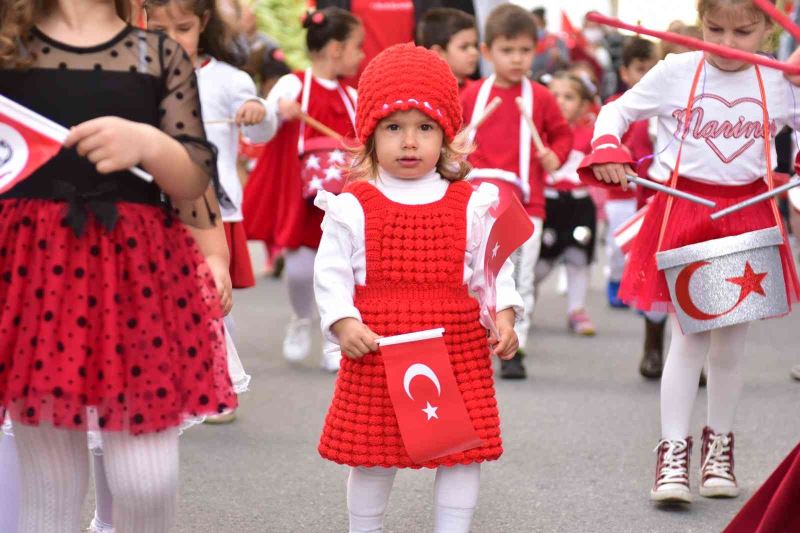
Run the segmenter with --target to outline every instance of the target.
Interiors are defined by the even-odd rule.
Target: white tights
[[[477,501],[480,482],[480,464],[475,463],[468,465],[458,465],[451,467],[438,467],[434,485],[435,524],[434,529],[435,533],[468,533]],[[372,468],[359,467],[350,469],[347,487],[347,502],[350,520],[350,533],[379,533],[383,531],[383,520],[397,469],[376,467]]]
[[[85,432],[57,429],[47,425],[32,427],[16,424],[14,428],[21,473],[21,503],[18,533],[74,533],[80,529],[81,508],[88,487],[89,457]],[[113,505],[114,524],[117,533],[166,533],[174,523],[177,501],[178,479],[178,429],[171,429],[162,432],[137,436],[113,432],[103,432],[104,452],[102,459],[110,490],[114,494]]]
[[[673,440],[686,438],[690,433],[690,420],[699,385],[699,379],[704,363],[708,361],[708,378],[707,385],[708,407],[707,424],[714,432],[722,434],[732,431],[733,422],[743,383],[741,365],[748,328],[747,323],[689,335],[683,334],[675,316],[670,314],[672,337],[669,351],[661,380],[661,414],[662,438]]]
[[[587,262],[586,253],[576,247],[568,247],[562,255],[565,263],[567,278],[567,312],[570,313],[585,308],[586,297],[589,285],[590,268]],[[556,264],[556,260],[540,259],[536,265],[535,276],[537,286],[548,276]]]
[[[316,250],[306,247],[301,247],[284,251],[285,266],[284,270],[290,303],[296,317],[302,319],[311,319],[314,315],[316,304],[313,283],[314,262],[316,255]]]

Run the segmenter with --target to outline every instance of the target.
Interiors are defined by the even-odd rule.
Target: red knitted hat
[[[356,127],[360,142],[366,142],[380,120],[399,110],[417,109],[427,115],[441,126],[447,141],[451,141],[462,125],[462,113],[457,82],[447,63],[432,51],[409,43],[390,46],[375,57],[367,66],[359,80]]]

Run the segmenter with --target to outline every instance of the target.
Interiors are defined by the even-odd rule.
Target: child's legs
[[[586,252],[576,247],[570,247],[565,250],[564,255],[567,277],[567,312],[571,313],[585,308],[586,296],[589,284],[589,267]]]
[[[290,302],[295,316],[301,319],[312,319],[316,307],[313,284],[314,261],[316,254],[316,250],[306,247],[300,247],[295,249],[284,251],[284,257],[285,261],[284,274],[286,278]]]
[[[347,485],[347,501],[350,525],[349,533],[377,533],[383,531],[383,520],[397,469],[393,468],[371,467],[357,467],[350,469]]]
[[[556,262],[550,259],[542,259],[540,258],[536,265],[534,278],[535,280],[535,287],[538,287],[549,275],[552,271],[555,266]]]
[[[164,431],[136,436],[120,432],[103,432],[104,453],[103,459],[113,499],[113,513],[116,533],[165,533],[174,525],[178,488],[178,428],[172,428]]]
[[[525,309],[523,315],[516,323],[515,328],[521,348],[525,346],[530,328],[531,318],[535,303],[534,291],[535,271],[540,252],[543,227],[543,222],[541,218],[531,217],[534,227],[534,233],[512,256],[514,260],[514,277],[517,290],[522,298]]]
[[[0,532],[7,533],[15,533],[17,529],[20,500],[20,467],[16,448],[15,437],[0,432]]]
[[[625,199],[623,200],[610,200],[606,202],[605,209],[608,221],[608,226],[606,238],[606,251],[609,273],[608,280],[617,282],[621,280],[624,269],[625,261],[625,256],[615,242],[613,233],[631,217],[636,213],[636,204],[635,199]]]
[[[101,532],[104,529],[109,529],[113,527],[113,499],[109,485],[103,457],[103,450],[101,446],[95,449],[92,449],[93,475],[95,486],[95,496],[96,506],[94,520],[94,524]]]
[[[699,378],[709,350],[711,334],[707,332],[683,335],[675,315],[670,315],[672,336],[669,351],[661,380],[661,416],[662,438],[671,440],[684,439],[689,435],[690,420],[699,385]]]
[[[435,521],[434,533],[469,533],[470,525],[477,502],[480,484],[480,463],[473,463],[468,465],[458,465],[451,467],[438,467],[436,475],[434,489]]]
[[[21,501],[18,533],[74,533],[80,529],[81,509],[88,486],[88,456],[86,432],[54,428],[50,425],[28,426],[17,423],[14,428],[18,456],[20,461]]]
[[[707,424],[715,433],[724,434],[731,432],[736,409],[741,393],[743,382],[741,367],[749,324],[746,323],[723,328],[711,332],[711,344],[708,359],[708,384],[707,388],[708,402],[708,413]]]

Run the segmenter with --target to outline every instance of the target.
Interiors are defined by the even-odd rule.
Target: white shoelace
[[[666,451],[664,452],[663,463],[659,473],[658,485],[670,483],[688,484],[688,476],[687,455],[688,442],[685,440],[672,440],[662,439],[654,451],[659,453],[665,442],[668,446]]]
[[[734,482],[734,478],[731,472],[730,443],[731,439],[726,435],[720,435],[714,434],[711,438],[709,447],[706,458],[701,468],[702,474],[727,479]]]

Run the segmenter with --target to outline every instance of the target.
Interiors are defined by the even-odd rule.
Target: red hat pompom
[[[462,126],[462,113],[457,82],[448,64],[435,53],[412,43],[390,46],[375,57],[367,66],[359,80],[356,128],[359,139],[363,144],[371,136],[378,122],[398,110],[417,109],[427,115],[441,126],[448,141],[452,141]]]

